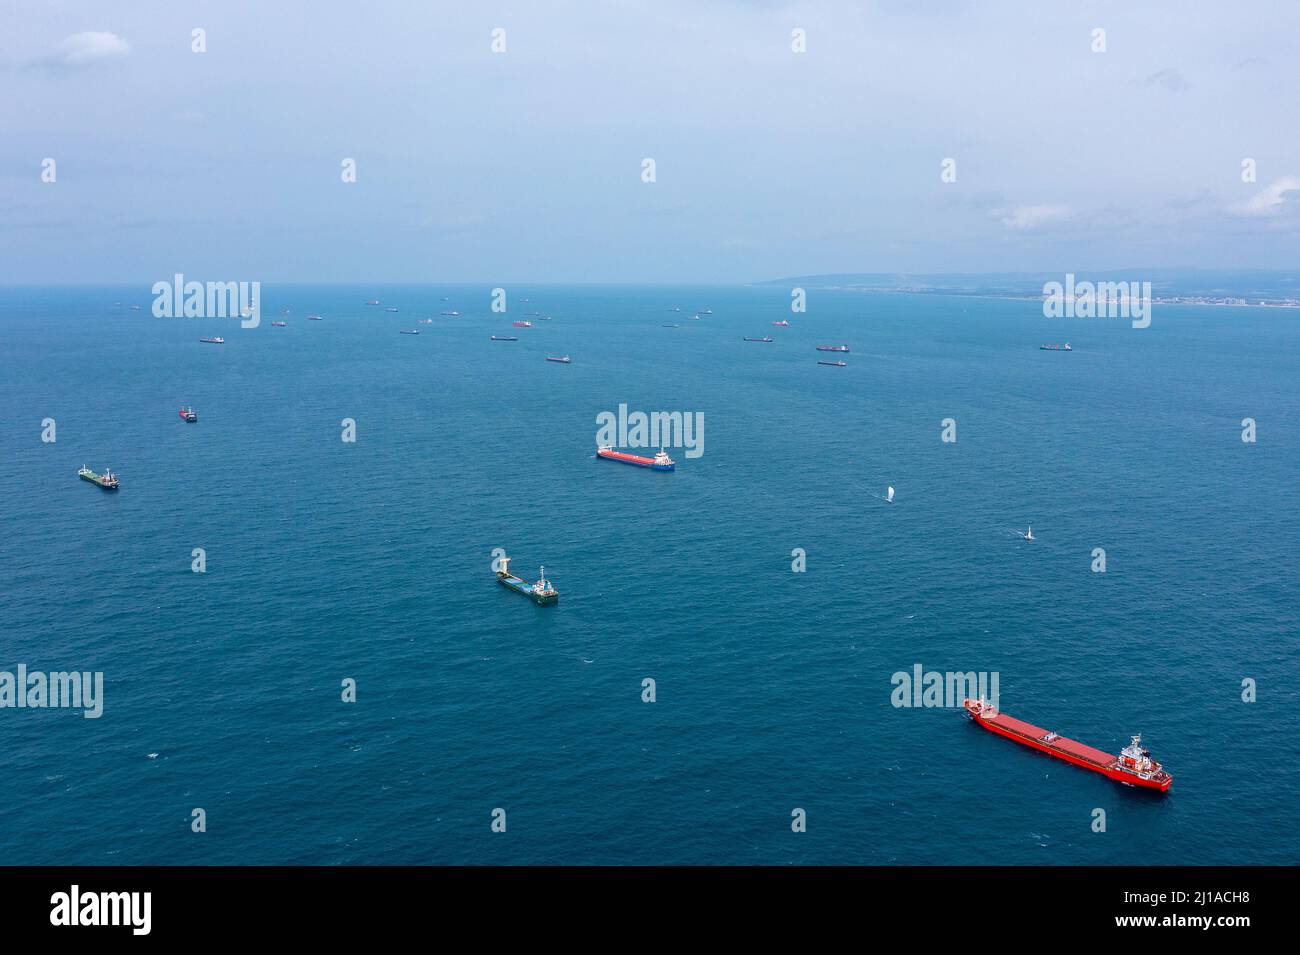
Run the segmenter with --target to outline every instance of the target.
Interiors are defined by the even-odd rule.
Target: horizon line
[[[505,287],[511,285],[582,287],[618,286],[711,287],[743,287],[769,285],[800,280],[868,278],[967,278],[1079,274],[1134,273],[1159,274],[1180,273],[1278,275],[1300,276],[1300,269],[1183,266],[1150,268],[1129,266],[1098,269],[1087,269],[957,272],[894,270],[867,272],[817,272],[758,279],[723,281],[657,280],[615,280],[571,281],[515,279],[502,280],[366,279],[325,280],[300,278],[286,279],[248,279],[267,285],[291,285],[306,284],[322,286],[396,285],[401,286],[470,286]],[[136,287],[142,284],[151,286],[162,279],[156,277],[146,280],[100,280],[41,282],[0,282],[0,288],[47,288]],[[197,281],[232,281],[229,279],[194,280]]]

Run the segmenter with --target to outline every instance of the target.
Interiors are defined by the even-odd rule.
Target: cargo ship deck
[[[1119,755],[1111,754],[1002,713],[993,705],[983,700],[966,699],[963,704],[971,718],[983,728],[1073,764],[1102,774],[1113,780],[1127,785],[1167,792],[1174,778],[1141,747],[1141,734],[1131,737],[1130,745],[1122,749]]]

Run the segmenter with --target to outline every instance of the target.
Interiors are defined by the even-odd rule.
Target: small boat
[[[380,300],[370,300],[365,303],[368,306],[377,306],[381,304]]]
[[[668,308],[670,312],[681,312],[680,306],[675,305]]]
[[[420,324],[429,325],[433,324],[433,319],[424,319],[420,321]]]
[[[321,321],[322,317],[318,315],[308,315],[306,320],[313,321]]]
[[[692,320],[700,320],[700,316],[697,312],[697,314],[692,315]]]
[[[711,309],[706,308],[701,310],[696,314],[703,315],[709,315],[713,314]]]
[[[274,327],[287,327],[287,322],[277,320],[270,323]]]
[[[79,477],[96,484],[100,487],[106,490],[117,490],[119,486],[118,477],[107,467],[103,475],[97,474],[84,466],[78,472]]]
[[[816,350],[826,352],[833,352],[848,353],[850,350],[849,346],[842,344],[837,345],[820,345],[816,346]]]
[[[513,336],[507,336],[501,337],[493,335],[491,338],[492,341],[504,341],[511,342],[518,341],[518,338]]]
[[[771,325],[778,327],[789,327],[790,325],[788,320],[773,321]]]
[[[528,328],[533,327],[532,322],[525,320],[517,320],[513,322],[514,327],[523,328]]]
[[[547,356],[545,360],[551,362],[563,363],[568,364],[572,362],[569,355],[556,357],[552,356]]]
[[[895,491],[894,487],[888,486],[886,495],[884,500],[889,503],[893,503]]]
[[[665,324],[660,327],[669,328],[681,328],[680,324]]]
[[[770,343],[774,340],[770,337],[755,338],[751,337],[745,337],[743,340],[747,342],[753,342]]]
[[[820,365],[839,367],[845,367],[847,363],[841,360],[837,361],[828,361],[820,360],[816,363]]]
[[[131,305],[130,308],[135,311],[139,311],[141,310],[141,306],[139,305]]]
[[[222,337],[218,336],[203,338],[199,339],[201,343],[224,344],[226,340]]]
[[[1040,350],[1072,351],[1072,347],[1069,342],[1062,344],[1044,344],[1040,345]]]
[[[440,312],[441,315],[446,316],[456,317],[460,315],[459,311],[450,310]]]
[[[524,314],[530,317],[540,317],[541,313],[537,311],[531,311]]]
[[[184,406],[180,408],[178,413],[180,418],[188,422],[192,423],[197,421],[197,413],[189,406]]]
[[[1032,534],[1032,526],[1029,526],[1028,531],[1020,535],[1025,541],[1030,542],[1036,540]]]
[[[406,329],[404,330],[400,330],[400,334],[409,335],[419,335],[420,333],[418,329]]]
[[[385,311],[389,313],[396,313],[399,311],[397,307],[385,307]]]
[[[548,315],[546,316],[542,316],[541,315],[540,320],[545,321],[549,321],[552,317]]]
[[[521,303],[529,303],[530,299],[526,298],[522,298],[520,299]]]

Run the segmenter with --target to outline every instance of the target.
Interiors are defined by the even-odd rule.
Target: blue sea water
[[[266,287],[261,327],[245,331],[228,319],[153,318],[146,288],[0,289],[0,669],[104,671],[104,714],[0,708],[0,864],[414,863],[1242,864],[1299,862],[1296,714],[1300,711],[1297,467],[1300,432],[1300,316],[1288,309],[1157,307],[1148,330],[1121,320],[1046,320],[1035,302],[812,290],[807,314],[790,314],[788,288],[511,287],[509,316],[493,315],[483,287]],[[997,671],[1004,711],[1112,752],[1136,731],[1176,778],[1167,797],[1133,790],[987,734],[950,709],[893,707],[891,675],[917,664],[935,671]],[[704,412],[704,455],[665,475],[593,459],[597,413],[635,409]],[[529,579],[541,563],[563,596],[542,609],[494,583],[492,548],[501,546]],[[81,464],[118,471],[122,490],[108,495],[75,477]],[[814,344],[851,344],[845,369],[818,366]],[[554,318],[515,333],[508,321],[534,309]],[[957,420],[957,443],[940,442],[942,418]],[[1242,418],[1258,421],[1258,442],[1241,441]],[[1070,340],[1073,353],[1040,352],[1040,342]],[[194,547],[206,549],[207,573],[190,572]],[[791,832],[793,808],[807,810],[808,832]],[[1090,571],[1094,547],[1106,549],[1107,573]],[[343,679],[357,680],[357,703],[340,701]],[[792,549],[807,551],[807,572],[791,572]],[[57,442],[40,441],[44,418],[57,420]],[[190,831],[193,808],[206,810],[207,832]],[[355,445],[339,438],[346,417],[358,422]],[[489,828],[495,807],[507,811],[506,833]],[[1258,681],[1258,702],[1241,701],[1246,678]],[[657,702],[641,702],[644,678],[656,680]],[[175,414],[187,402],[200,416],[191,426]],[[398,315],[361,304],[377,296]]]

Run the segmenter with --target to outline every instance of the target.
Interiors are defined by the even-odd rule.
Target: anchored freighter
[[[502,569],[497,571],[496,575],[499,583],[511,590],[525,595],[540,605],[548,605],[555,604],[558,600],[558,593],[550,581],[545,578],[543,566],[539,572],[539,578],[536,582],[531,584],[519,577],[510,573],[508,569],[508,565],[512,558],[503,555],[498,559]]]
[[[641,456],[615,450],[612,446],[601,446],[596,453],[597,457],[649,468],[660,471],[671,471],[675,469],[675,463],[664,450],[660,449],[653,458]]]
[[[1125,784],[1167,792],[1172,782],[1172,776],[1163,770],[1161,764],[1151,759],[1149,751],[1142,747],[1140,734],[1131,737],[1130,745],[1122,749],[1118,757],[1003,714],[992,704],[984,700],[965,699],[964,705],[971,718],[982,727],[1017,742]]]
[[[91,482],[106,490],[117,490],[119,486],[119,482],[117,476],[107,467],[103,475],[98,474],[84,466],[78,471],[78,475],[83,479]]]

